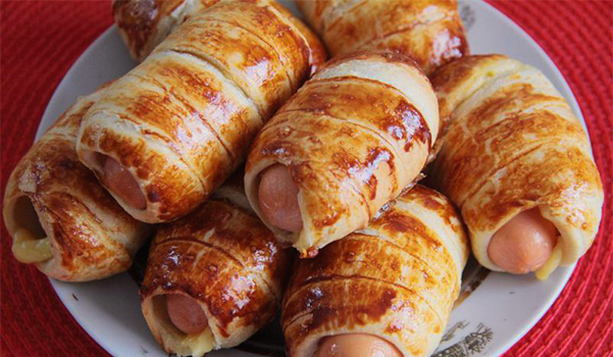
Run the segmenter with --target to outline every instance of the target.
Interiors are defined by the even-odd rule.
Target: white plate
[[[540,318],[552,304],[568,280],[575,266],[558,269],[546,282],[540,282],[531,276],[514,276],[496,273],[489,274],[482,283],[452,314],[449,324],[448,333],[435,356],[494,356],[503,353],[525,334]],[[137,286],[127,273],[112,278],[91,283],[71,284],[50,280],[62,301],[80,325],[105,349],[114,356],[138,356],[157,357],[167,356],[158,346],[150,334],[140,311]],[[541,48],[523,30],[502,14],[484,2],[472,0],[460,1],[462,16],[466,25],[472,53],[503,53],[535,66],[544,72],[569,102],[582,121],[581,112],[571,91],[560,73]],[[99,37],[74,64],[56,90],[46,109],[37,133],[37,139],[44,131],[78,96],[90,93],[103,83],[121,76],[135,65],[129,56],[116,30],[114,26]],[[239,350],[228,350],[209,354],[211,356],[256,356]]]

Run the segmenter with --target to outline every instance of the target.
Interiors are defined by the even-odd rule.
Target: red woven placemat
[[[595,155],[607,193],[600,233],[593,247],[579,263],[569,283],[553,306],[535,327],[504,355],[506,356],[613,356],[613,261],[610,254],[613,250],[612,221],[607,218],[613,214],[611,200],[613,169],[613,105],[612,98],[613,64],[613,1],[533,1],[491,1],[494,5],[520,25],[541,45],[562,71],[578,100],[588,125]],[[112,23],[109,1],[0,1],[0,63],[1,185],[2,195],[10,171],[29,147],[43,112],[55,88],[71,65],[93,40]],[[0,356],[102,356],[109,355],[85,333],[62,305],[45,277],[34,269],[19,264],[11,257],[8,234],[2,225],[0,273]]]

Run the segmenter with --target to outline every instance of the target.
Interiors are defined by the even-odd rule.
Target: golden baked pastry
[[[102,94],[102,89],[93,94],[78,99],[30,149],[13,171],[7,183],[3,206],[4,222],[13,241],[12,249],[14,257],[21,262],[34,264],[41,272],[55,279],[67,281],[86,281],[104,278],[125,271],[131,266],[134,255],[148,236],[149,229],[146,225],[135,220],[126,213],[121,208],[98,182],[93,174],[79,162],[75,150],[75,144],[78,128],[84,114]]]
[[[142,311],[152,333],[166,351],[183,356],[201,356],[213,349],[234,347],[244,341],[267,323],[276,314],[293,255],[291,250],[283,250],[276,242],[273,235],[249,209],[240,184],[225,184],[205,203],[191,214],[175,222],[161,226],[151,246],[144,280],[141,287]]]
[[[314,75],[274,116],[259,133],[248,156],[245,179],[247,197],[257,213],[281,241],[291,244],[304,256],[314,256],[319,248],[356,230],[365,227],[372,216],[388,201],[395,198],[408,186],[417,179],[430,154],[430,149],[437,136],[439,119],[436,99],[429,81],[411,60],[404,56],[386,52],[368,52],[354,54],[331,61]],[[276,223],[267,206],[294,198],[298,224],[294,227],[284,226],[283,216]],[[265,191],[270,170],[276,170],[283,166],[288,173],[284,184],[296,187],[274,192],[275,184]],[[276,207],[276,213],[285,214],[293,207]]]
[[[176,28],[194,13],[201,11],[220,1],[221,0],[112,0],[112,6],[114,18],[120,34],[134,59],[141,61]]]
[[[389,50],[410,56],[416,60],[427,75],[437,67],[462,56],[468,53],[468,44],[459,14],[457,0],[297,0],[297,4],[317,33],[320,34],[330,53],[335,56],[349,53],[358,50],[380,49]]]
[[[188,213],[205,200],[242,161],[252,138],[278,106],[296,90],[323,58],[323,50],[313,37],[273,1],[221,1],[207,10],[193,15],[162,42],[146,60],[110,86],[86,116],[80,130],[77,151],[82,162],[93,170],[126,211],[136,218],[146,222],[162,222],[174,220]]]
[[[542,278],[559,264],[572,264],[589,248],[598,229],[603,201],[602,186],[586,134],[579,121],[566,101],[543,74],[535,68],[501,55],[468,56],[443,67],[431,76],[439,100],[443,129],[438,144],[438,156],[432,167],[431,176],[437,185],[459,207],[470,234],[474,254],[482,265],[492,270],[522,273],[545,267],[547,271],[539,273]],[[534,219],[544,220],[546,224],[553,224],[554,238],[546,247],[527,241],[516,247],[507,247],[507,252],[488,251],[492,238],[518,216],[525,213],[521,220],[533,226]],[[489,255],[498,254],[522,254],[513,265],[502,267],[495,263]],[[539,249],[545,249],[545,254],[534,263],[521,268],[521,259],[528,260]],[[533,234],[520,226],[516,235]]]
[[[298,261],[284,298],[282,308],[282,325],[289,357],[305,357],[325,355],[328,341],[334,341],[333,349],[346,351],[351,348],[351,338],[370,336],[387,342],[396,353],[384,356],[429,356],[438,345],[454,302],[459,293],[462,273],[469,253],[468,240],[458,215],[449,201],[441,193],[417,184],[413,189],[402,195],[365,228],[325,247],[316,258]]]
[[[237,0],[113,0],[113,15],[120,34],[134,59],[142,61],[172,32],[189,18],[219,2],[230,3]],[[267,2],[279,12],[284,14],[290,22],[300,30],[302,35],[308,41],[312,57],[312,71],[316,70],[315,64],[321,64],[325,59],[325,52],[321,50],[319,40],[301,21],[296,18],[284,7],[273,0],[254,0],[261,3]]]

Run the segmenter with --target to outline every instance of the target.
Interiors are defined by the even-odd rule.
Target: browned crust
[[[417,175],[425,163],[431,146],[432,136],[427,122],[423,115],[399,89],[379,80],[364,77],[340,74],[332,78],[316,77],[307,82],[275,115],[258,134],[251,148],[245,170],[250,177],[249,187],[257,187],[257,174],[266,165],[276,162],[288,167],[295,183],[300,187],[300,204],[306,231],[313,239],[309,246],[297,247],[303,256],[316,254],[316,250],[331,240],[326,230],[362,228],[381,206],[398,195]],[[324,66],[324,70],[356,61],[390,64],[389,70],[408,66],[416,69],[412,60],[402,54],[381,51],[372,53],[360,52],[331,61]],[[258,205],[251,195],[252,205]],[[424,75],[415,70],[416,76]]]
[[[95,163],[88,162],[86,155],[88,150],[111,156],[133,172],[147,200],[147,210],[135,210],[120,202],[129,213],[138,219],[152,223],[170,221],[188,213],[209,196],[244,159],[248,146],[263,123],[300,85],[308,76],[313,66],[318,66],[325,56],[317,39],[286,12],[269,0],[221,2],[193,15],[158,46],[152,55],[112,86],[107,93],[92,109],[85,120],[79,140],[79,155],[86,165],[94,169]],[[103,126],[105,120],[117,120],[119,124]],[[117,128],[121,124],[131,128],[131,133]],[[169,152],[158,149],[154,145],[159,145]],[[127,5],[116,4],[116,8]]]
[[[185,0],[113,0],[112,7],[115,22],[132,56],[138,60],[143,60],[167,35],[175,30],[182,22],[178,23],[173,19],[169,18],[174,11],[185,3]],[[265,0],[258,0],[251,3],[268,3],[285,16],[287,21],[293,25],[306,43],[305,50],[309,52],[310,61],[310,74],[315,73],[325,60],[327,56],[325,49],[314,33],[284,7],[275,1]],[[178,21],[184,21],[198,12],[205,10],[221,1],[219,0],[196,0],[200,2],[184,10],[183,17]],[[262,29],[274,31],[274,26]]]
[[[298,260],[283,302],[282,323],[289,355],[297,355],[297,351],[304,352],[302,344],[313,336],[326,336],[341,333],[356,332],[369,333],[381,336],[393,342],[404,353],[420,356],[435,344],[432,335],[438,335],[442,332],[453,303],[459,292],[459,279],[461,272],[456,269],[457,265],[450,252],[456,249],[445,242],[453,241],[462,249],[460,266],[464,265],[467,255],[468,243],[456,211],[446,198],[433,190],[418,185],[398,199],[400,203],[413,203],[443,219],[455,233],[456,237],[441,237],[437,227],[429,227],[420,218],[394,204],[370,223],[366,230],[354,233],[327,246],[315,258]]]
[[[79,162],[74,148],[77,130],[83,116],[92,105],[92,99],[82,99],[59,118],[56,122],[28,152],[20,161],[10,176],[5,196],[4,212],[8,230],[12,235],[19,228],[9,224],[13,219],[10,211],[18,198],[24,196],[28,197],[37,211],[42,225],[51,241],[54,256],[51,262],[43,262],[36,265],[46,274],[57,279],[71,281],[81,281],[104,278],[126,270],[131,265],[133,256],[147,234],[146,226],[128,216],[98,182],[92,172]],[[128,241],[127,246],[116,240],[118,234]]]
[[[205,304],[208,309],[209,321],[215,324],[222,340],[230,337],[240,329],[247,327],[257,330],[272,318],[277,308],[288,272],[288,267],[292,258],[291,252],[278,246],[271,232],[255,217],[227,201],[210,200],[195,212],[173,223],[161,226],[151,248],[144,280],[141,289],[141,296],[143,300],[155,295],[180,291],[189,295]]]
[[[425,0],[362,1],[351,7],[347,8],[329,1],[317,0],[315,4],[305,4],[315,0],[299,0],[298,4],[311,24],[322,37],[331,53],[335,56],[365,49],[382,49],[404,54],[415,59],[427,75],[439,66],[469,53],[468,44],[457,6],[457,0]]]
[[[563,263],[571,263],[589,247],[598,228],[601,213],[602,195],[602,182],[590,152],[589,143],[581,125],[569,106],[542,74],[530,67],[501,55],[467,56],[442,67],[431,77],[439,100],[444,129],[438,144],[440,149],[431,171],[432,181],[460,207],[464,219],[472,234],[473,248],[480,262],[491,269],[497,269],[490,262],[485,253],[491,233],[519,212],[536,206],[554,223],[562,235]],[[462,105],[462,111],[456,111]]]
[[[156,41],[161,41],[165,35],[173,31],[177,24],[163,24],[162,22],[168,17],[180,6],[184,4],[186,0],[113,0],[112,5],[112,9],[115,22],[133,58],[139,60],[143,60],[153,49],[157,45]],[[220,0],[196,0],[200,2],[199,7],[206,8],[213,5]]]

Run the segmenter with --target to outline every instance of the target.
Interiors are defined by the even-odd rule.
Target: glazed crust
[[[220,0],[113,0],[112,5],[113,15],[120,34],[134,59],[141,61],[149,55],[157,45],[163,41],[165,37],[173,31],[192,14],[207,8]]]
[[[134,59],[142,61],[171,33],[191,17],[203,11],[220,2],[231,2],[235,0],[113,0],[113,15],[120,34]],[[286,20],[290,22],[298,29],[299,33],[309,45],[311,69],[313,73],[325,60],[326,54],[318,38],[299,20],[281,5],[272,0],[268,3],[286,16]]]
[[[145,275],[141,290],[142,307],[145,318],[154,336],[167,352],[190,356],[194,351],[184,334],[171,325],[163,309],[156,305],[155,298],[165,294],[186,294],[200,302],[207,316],[214,339],[214,349],[233,347],[244,341],[269,321],[277,310],[292,257],[291,251],[283,250],[276,242],[273,235],[252,212],[244,208],[245,200],[241,185],[224,185],[212,198],[191,214],[175,222],[161,226],[151,246]]]
[[[461,275],[468,256],[468,240],[455,209],[444,196],[433,190],[417,184],[413,189],[401,196],[376,218],[364,230],[355,232],[343,239],[328,245],[315,259],[299,259],[285,295],[282,308],[282,325],[289,357],[312,357],[321,339],[326,336],[349,333],[366,333],[381,337],[393,344],[405,356],[428,356],[438,344],[454,302],[459,292]]]
[[[260,174],[267,168],[277,163],[288,166],[295,183],[299,186],[299,202],[303,223],[302,232],[291,234],[269,226],[281,240],[291,243],[304,256],[312,256],[323,246],[365,226],[371,217],[387,202],[396,197],[417,178],[429,155],[431,143],[435,140],[438,129],[438,116],[436,100],[429,82],[420,70],[406,57],[388,53],[359,53],[330,62],[299,90],[277,113],[258,135],[248,157],[245,180],[247,196],[259,215],[257,195]]]
[[[80,131],[77,152],[85,165],[97,172],[102,171],[94,153],[100,153],[114,158],[132,173],[146,197],[147,206],[144,210],[134,209],[116,197],[124,209],[137,219],[147,222],[171,221],[188,213],[204,200],[243,160],[250,141],[279,104],[292,94],[309,74],[316,56],[320,62],[326,55],[313,56],[312,52],[322,52],[321,47],[312,47],[300,28],[270,1],[222,1],[207,10],[195,14],[162,42],[146,60],[112,85],[87,114]]]
[[[432,167],[431,175],[439,188],[449,196],[459,208],[470,232],[474,254],[481,264],[492,270],[501,270],[488,258],[487,249],[492,235],[519,212],[538,206],[542,215],[553,223],[561,234],[562,264],[572,264],[589,248],[598,229],[603,201],[602,184],[592,156],[589,142],[580,122],[566,102],[546,77],[535,68],[501,55],[482,56],[469,56],[441,68],[431,77],[439,100],[444,133],[438,144],[438,156]]]
[[[63,114],[19,162],[9,178],[5,192],[3,214],[8,233],[13,237],[18,230],[30,224],[18,211],[19,201],[27,198],[31,203],[50,242],[52,258],[35,264],[40,271],[53,278],[66,281],[86,281],[104,278],[125,271],[131,266],[133,256],[148,236],[149,229],[146,225],[135,220],[126,213],[120,207],[98,182],[93,174],[79,162],[74,148],[79,125],[85,113],[101,95],[101,90],[94,94],[81,98]]]
[[[357,50],[380,49],[390,50],[410,56],[416,60],[425,73],[429,74],[437,67],[469,53],[468,45],[459,13],[456,0],[399,0],[379,1],[357,0],[296,0],[298,6],[305,15],[308,21],[321,36],[331,54],[335,56],[349,53]]]

